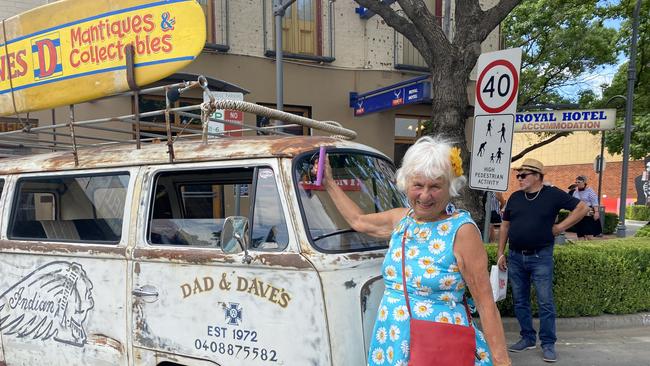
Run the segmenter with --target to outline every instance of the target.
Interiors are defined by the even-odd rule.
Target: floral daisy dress
[[[405,264],[406,280],[413,316],[424,320],[468,325],[467,315],[462,301],[465,290],[465,283],[461,276],[453,250],[454,239],[457,231],[464,224],[475,224],[467,211],[457,210],[451,204],[447,211],[452,213],[449,218],[433,222],[420,222],[411,217],[411,210],[398,224],[392,234],[390,246],[384,261],[382,269],[386,289],[380,304],[368,354],[368,365],[386,365],[407,366],[409,350],[409,315],[402,288],[402,241],[404,230],[408,230],[405,246]],[[488,347],[482,332],[475,328],[477,351],[476,366],[492,365]]]

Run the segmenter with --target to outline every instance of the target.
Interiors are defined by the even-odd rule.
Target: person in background
[[[557,355],[555,349],[556,335],[555,320],[556,314],[553,296],[553,262],[554,237],[580,220],[588,211],[587,205],[556,187],[544,185],[544,166],[540,161],[533,159],[525,159],[522,165],[516,169],[520,189],[510,196],[504,209],[497,252],[497,264],[502,271],[507,269],[512,291],[515,314],[519,323],[521,339],[507,349],[512,352],[521,352],[536,347],[537,333],[533,326],[531,303],[531,282],[535,287],[539,308],[540,327],[539,336],[541,343],[543,360],[547,362],[557,362]],[[562,209],[570,210],[568,217],[560,223],[555,223],[558,212]],[[506,242],[510,246],[507,259],[505,255]]]
[[[501,192],[488,191],[488,198],[491,206],[490,221],[490,232],[489,241],[494,243],[497,239],[497,233],[499,228],[502,221],[501,217],[502,213],[502,209],[505,204],[505,199]]]
[[[442,139],[424,136],[407,150],[397,174],[397,187],[406,194],[410,207],[398,208],[382,212],[366,214],[333,180],[332,168],[326,160],[323,184],[336,207],[353,230],[381,238],[390,238],[389,248],[383,263],[382,272],[386,289],[380,304],[369,348],[368,365],[404,365],[408,364],[410,343],[409,320],[402,282],[404,276],[413,316],[421,320],[475,327],[466,314],[463,302],[466,287],[470,290],[481,318],[483,333],[476,328],[475,366],[511,365],[506,348],[504,332],[499,312],[493,299],[487,268],[487,255],[477,227],[467,211],[457,209],[450,203],[451,197],[457,196],[465,183],[459,149]],[[405,271],[402,271],[402,256],[405,260]],[[407,251],[402,252],[402,240]]]
[[[587,215],[580,220],[575,226],[576,233],[579,239],[590,240],[602,233],[600,218],[598,198],[596,192],[591,188],[587,186],[587,179],[585,175],[581,175],[576,178],[575,182],[576,188],[572,195],[574,197],[585,203],[590,209]]]
[[[574,183],[572,184],[570,184],[567,189],[568,189],[568,191],[567,193],[572,196],[573,196],[574,191],[576,190],[576,186],[578,186]]]

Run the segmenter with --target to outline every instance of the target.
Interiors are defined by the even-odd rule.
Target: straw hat
[[[535,159],[530,158],[526,158],[521,166],[515,168],[515,170],[519,171],[524,170],[528,170],[534,172],[540,173],[541,174],[545,174],[544,169],[544,164],[539,161]]]

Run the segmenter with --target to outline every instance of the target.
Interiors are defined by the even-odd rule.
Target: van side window
[[[288,234],[274,175],[270,168],[239,168],[190,171],[164,172],[156,175],[148,233],[149,243],[156,245],[176,245],[219,248],[220,242],[220,235],[225,218],[232,216],[246,216],[251,224],[251,249],[272,251],[284,249],[288,243]],[[253,180],[256,173],[259,179]]]
[[[58,176],[23,178],[18,180],[8,235],[12,239],[42,240],[80,242],[118,243],[122,232],[122,223],[129,177],[127,172],[113,175],[106,174],[71,176]]]

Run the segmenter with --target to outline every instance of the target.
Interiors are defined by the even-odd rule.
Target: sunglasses
[[[525,179],[526,177],[530,175],[534,174],[536,173],[519,173],[521,174],[516,174],[516,178],[519,179]]]

